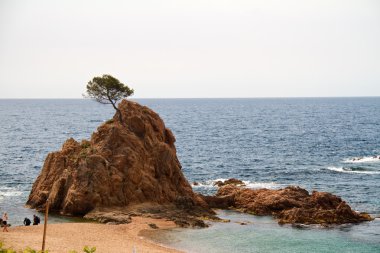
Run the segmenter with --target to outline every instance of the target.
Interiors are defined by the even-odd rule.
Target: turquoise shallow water
[[[260,217],[229,211],[219,211],[219,217],[232,220],[228,223],[212,223],[210,227],[205,229],[175,229],[167,231],[163,233],[157,233],[150,236],[154,241],[188,252],[227,253],[235,252],[244,253],[262,253],[266,252],[291,253],[311,252],[318,253],[336,253],[341,252],[364,253],[369,253],[380,252],[380,235],[374,231],[374,227],[380,228],[380,220],[378,219],[372,222],[355,225],[344,225],[328,228],[324,228],[317,226],[312,226],[300,228],[296,228],[289,225],[279,226],[275,220],[270,217]],[[240,222],[246,222],[248,225],[240,225]]]

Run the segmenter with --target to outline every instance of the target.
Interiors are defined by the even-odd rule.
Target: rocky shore
[[[76,141],[70,138],[64,143],[61,150],[48,154],[41,172],[33,186],[26,206],[43,211],[48,199],[50,203],[50,212],[66,215],[79,216],[105,223],[114,224],[130,223],[132,217],[138,216],[171,220],[178,226],[207,227],[205,220],[218,220],[212,208],[232,209],[257,215],[271,215],[277,218],[279,223],[332,224],[354,223],[373,220],[368,214],[354,212],[347,203],[337,196],[324,192],[310,192],[298,187],[289,187],[278,190],[245,188],[244,183],[236,178],[216,183],[220,188],[215,196],[203,196],[194,192],[182,172],[180,163],[176,155],[175,138],[170,129],[166,128],[164,123],[157,113],[146,107],[124,99],[119,105],[124,121],[120,123],[117,115],[97,128],[89,140]]]
[[[291,224],[315,224],[328,225],[335,224],[356,223],[374,220],[371,216],[366,213],[358,213],[352,210],[350,206],[339,197],[330,193],[313,191],[311,194],[306,190],[295,186],[290,186],[283,189],[276,190],[268,189],[251,189],[245,188],[243,183],[238,183],[239,180],[234,179],[229,181],[221,186],[215,196],[203,196],[204,200],[208,203],[210,207],[224,209],[228,208],[247,213],[258,215],[271,215],[275,217],[280,224],[290,223]]]

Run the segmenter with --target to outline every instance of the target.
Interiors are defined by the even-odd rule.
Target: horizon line
[[[380,98],[380,95],[376,95],[372,96],[286,96],[278,97],[274,96],[262,97],[140,97],[126,98],[131,100],[138,99],[282,99],[293,98],[297,99],[318,98]],[[58,98],[59,97],[43,98],[45,97],[39,98],[25,98],[19,97],[21,98],[0,98],[0,100],[60,100],[58,99],[65,100],[71,100],[69,99],[76,100],[91,100],[91,98],[86,98],[76,97],[72,98],[68,97],[64,97]]]

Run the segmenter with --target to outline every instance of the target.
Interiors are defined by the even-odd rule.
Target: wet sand
[[[167,229],[175,227],[174,223],[169,221],[147,218],[137,217],[133,217],[132,224],[112,225],[93,223],[70,223],[50,224],[48,225],[45,249],[52,253],[67,253],[71,250],[82,252],[84,246],[96,247],[96,253],[108,253],[133,252],[133,250],[138,253],[143,252],[181,252],[155,243],[141,236],[140,233],[145,230],[154,230],[147,224],[154,223],[161,229]],[[23,226],[9,228],[9,233],[4,232],[0,232],[0,241],[4,242],[5,247],[11,247],[16,250],[20,250],[29,247],[37,250],[41,249],[43,233],[43,224],[36,226],[31,226],[27,227]]]

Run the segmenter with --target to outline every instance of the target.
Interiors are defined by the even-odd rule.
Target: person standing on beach
[[[6,212],[5,212],[2,217],[3,227],[4,225],[3,230],[3,232],[9,232],[7,228],[8,226],[8,222],[7,224],[8,220],[8,216]]]
[[[40,218],[38,216],[34,215],[33,216],[33,225],[38,225],[40,222]]]
[[[31,224],[31,220],[29,218],[25,218],[23,223],[24,223],[25,226],[29,226]]]

